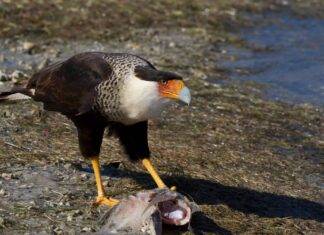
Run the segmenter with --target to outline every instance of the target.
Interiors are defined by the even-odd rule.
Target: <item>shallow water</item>
[[[250,20],[254,21],[258,26],[243,27],[238,33],[238,36],[243,39],[247,46],[242,47],[224,46],[230,58],[236,58],[233,60],[225,60],[220,64],[228,71],[228,75],[233,79],[252,80],[267,84],[269,88],[264,95],[265,98],[293,103],[310,103],[323,106],[324,104],[324,20],[313,18],[303,18],[295,16],[288,12],[275,13],[271,12],[261,16],[244,15]]]

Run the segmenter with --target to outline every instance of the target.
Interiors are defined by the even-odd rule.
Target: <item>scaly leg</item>
[[[151,163],[149,159],[145,158],[141,160],[143,161],[142,162],[145,167],[148,171],[159,188],[165,188],[167,187],[160,177]],[[173,190],[176,190],[176,186],[173,186],[169,189]]]
[[[92,159],[91,157],[92,164],[94,171],[97,186],[98,194],[98,195],[95,202],[94,203],[95,206],[97,206],[101,204],[105,205],[109,207],[112,207],[118,203],[119,201],[115,199],[108,197],[106,197],[103,186],[101,178],[100,169],[99,158],[97,157],[93,157]]]

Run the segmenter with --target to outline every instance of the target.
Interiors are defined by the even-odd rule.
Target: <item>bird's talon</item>
[[[112,207],[119,203],[120,202],[116,199],[109,197],[103,196],[99,196],[95,199],[97,200],[93,203],[94,206],[105,205],[109,207]]]
[[[171,192],[172,191],[176,191],[177,190],[176,186],[171,186],[173,187],[170,187]]]

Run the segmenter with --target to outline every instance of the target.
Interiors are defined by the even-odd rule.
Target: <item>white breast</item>
[[[160,116],[161,112],[168,102],[168,100],[164,98],[159,95],[158,87],[158,83],[153,81],[148,81],[142,80],[138,78],[132,74],[125,79],[124,84],[121,90],[120,103],[121,101],[121,109],[125,117],[122,123],[129,125],[138,122],[156,118]]]

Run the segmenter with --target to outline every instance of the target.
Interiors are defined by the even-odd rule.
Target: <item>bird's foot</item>
[[[109,197],[103,196],[97,196],[96,200],[93,204],[94,206],[105,205],[109,207],[112,207],[119,203],[119,200]]]
[[[176,186],[171,186],[170,189],[172,191],[176,191],[177,190]]]
[[[176,191],[178,189],[176,188],[178,187],[174,186],[169,187],[167,186],[163,183],[161,184],[157,184],[158,188],[166,188],[172,191]]]
[[[158,188],[166,188],[172,191],[176,191],[177,189],[177,187],[175,186],[167,187],[167,186],[163,184],[164,185],[158,185]]]

